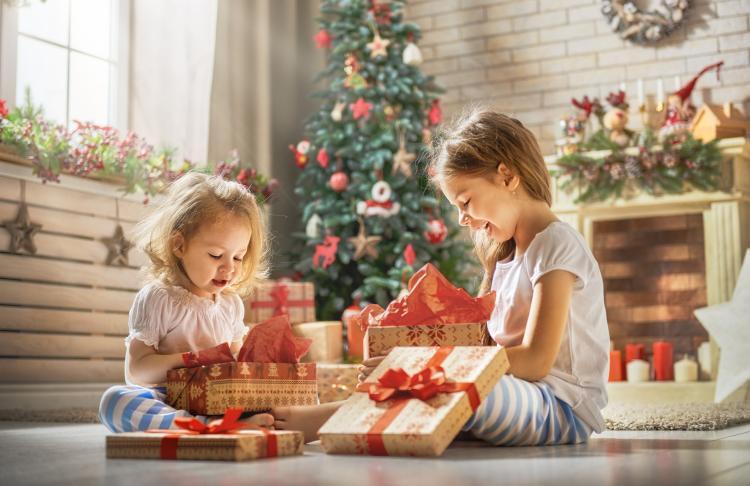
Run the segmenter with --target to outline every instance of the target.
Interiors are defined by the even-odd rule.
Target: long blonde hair
[[[173,249],[175,237],[179,232],[187,242],[197,232],[201,225],[230,214],[246,218],[251,234],[239,275],[227,289],[242,295],[249,293],[258,281],[267,277],[267,248],[264,222],[254,195],[239,183],[228,181],[218,177],[190,171],[172,183],[164,199],[148,217],[138,223],[134,229],[135,244],[149,256],[150,263],[145,269],[150,280],[158,280],[170,285],[183,285],[187,277]]]
[[[439,187],[440,183],[457,176],[490,177],[497,173],[498,166],[502,163],[514,174],[518,176],[522,185],[531,198],[544,201],[551,206],[550,177],[537,142],[533,134],[519,121],[506,115],[482,108],[475,108],[444,128],[432,147],[431,170],[433,182]],[[480,288],[480,295],[489,290],[496,263],[512,256],[515,250],[515,241],[495,242],[482,231],[476,231],[472,233],[475,252],[485,270]]]

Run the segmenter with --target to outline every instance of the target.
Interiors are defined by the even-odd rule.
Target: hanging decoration
[[[9,232],[10,236],[9,251],[15,254],[19,254],[22,250],[32,255],[36,254],[37,250],[34,240],[34,236],[41,230],[42,224],[33,223],[29,217],[28,208],[24,200],[25,190],[25,181],[21,181],[22,187],[22,195],[16,218],[13,220],[5,221],[2,226]]]
[[[336,122],[341,122],[343,115],[343,111],[346,106],[346,102],[336,102],[331,112],[331,119]]]
[[[359,230],[357,236],[349,238],[348,241],[354,246],[355,250],[353,256],[354,260],[359,260],[366,255],[376,259],[378,255],[376,244],[382,240],[381,236],[366,235],[366,226],[361,218],[359,220]]]
[[[314,37],[316,44],[316,48],[321,48],[330,49],[332,46],[332,37],[326,29],[321,29]]]
[[[344,86],[347,88],[351,88],[357,90],[366,88],[368,84],[364,77],[359,72],[360,68],[359,63],[355,55],[350,53],[345,57],[345,67],[344,69],[347,76],[344,81]]]
[[[329,163],[329,157],[327,151],[323,148],[321,147],[318,152],[317,157],[316,155],[316,160],[321,167],[326,168],[328,167]]]
[[[311,239],[316,239],[320,237],[320,233],[323,222],[319,215],[315,212],[309,219],[306,225],[305,230],[306,235]]]
[[[424,234],[425,238],[432,244],[438,244],[443,242],[446,238],[448,234],[448,230],[446,225],[443,219],[437,218],[431,218],[427,224],[427,229]]]
[[[295,146],[290,144],[289,149],[294,153],[295,157],[295,162],[298,168],[304,168],[308,161],[308,154],[310,147],[310,142],[306,140],[302,140]]]
[[[394,175],[400,172],[402,174],[408,178],[413,175],[411,163],[416,159],[416,155],[407,151],[406,146],[405,136],[402,131],[399,135],[399,150],[394,154],[393,159],[392,174]]]
[[[440,104],[440,99],[435,99],[432,103],[431,107],[428,114],[428,120],[430,125],[433,126],[440,124],[442,120],[442,110]]]
[[[390,186],[386,181],[380,180],[374,184],[371,190],[371,197],[373,198],[366,201],[360,201],[357,205],[357,214],[366,216],[378,216],[389,217],[398,214],[401,205],[397,202],[391,201],[392,191]]]
[[[350,105],[350,109],[351,109],[354,120],[365,119],[369,118],[371,109],[373,105],[360,97],[356,101],[356,102]]]
[[[320,268],[327,269],[335,261],[340,237],[329,235],[327,235],[324,239],[323,243],[316,245],[316,250],[312,257],[312,264],[313,268]]]
[[[403,253],[403,257],[406,264],[411,267],[413,266],[416,259],[416,255],[412,244],[410,242],[406,247]]]
[[[329,185],[333,191],[340,193],[343,192],[348,188],[349,180],[348,175],[343,171],[339,170],[331,175],[329,181]]]
[[[367,49],[370,51],[370,58],[375,59],[382,56],[385,57],[387,56],[387,48],[391,41],[387,39],[383,39],[380,34],[376,27],[373,26],[374,36],[372,41],[366,44]]]
[[[658,42],[671,34],[680,27],[685,18],[689,4],[688,0],[662,0],[654,10],[643,12],[632,0],[602,0],[601,10],[614,32],[618,33],[621,38],[639,44],[645,44]]]
[[[422,54],[420,50],[417,45],[413,42],[410,35],[409,41],[406,45],[402,54],[402,59],[405,64],[412,66],[418,66],[423,63],[423,59]]]
[[[380,25],[386,25],[391,23],[391,19],[392,13],[389,3],[383,1],[375,0],[371,0],[371,6],[368,11],[370,16]]]

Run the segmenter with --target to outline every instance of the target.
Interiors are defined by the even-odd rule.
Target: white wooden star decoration
[[[367,49],[370,51],[370,57],[374,59],[380,56],[387,56],[387,48],[390,43],[390,40],[382,39],[377,31],[374,36],[373,41],[366,44]]]
[[[23,250],[30,254],[36,254],[37,249],[33,239],[37,232],[42,228],[41,224],[32,223],[30,219],[26,203],[21,203],[15,220],[7,221],[2,224],[10,234],[11,237],[9,249],[11,253],[19,253]]]
[[[359,231],[356,237],[349,238],[348,240],[355,248],[354,259],[358,260],[364,256],[367,255],[377,259],[378,253],[377,248],[374,246],[383,239],[379,236],[367,236],[364,223],[360,220],[359,227]]]
[[[131,242],[125,238],[122,226],[118,224],[112,237],[100,238],[100,241],[104,243],[108,250],[108,254],[106,258],[106,264],[110,266],[128,266],[128,252],[133,246]]]
[[[745,256],[731,301],[695,310],[695,315],[720,348],[719,362],[715,398],[715,402],[720,402],[746,383],[750,378],[750,310],[750,249]]]
[[[416,155],[413,153],[409,153],[406,149],[405,144],[402,140],[399,150],[394,155],[392,173],[394,176],[397,172],[401,172],[404,176],[408,178],[412,176],[412,162],[416,159]]]

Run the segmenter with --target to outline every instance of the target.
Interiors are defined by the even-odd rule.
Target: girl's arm
[[[166,382],[166,372],[171,369],[183,367],[184,364],[181,353],[169,354],[159,354],[154,347],[147,345],[138,339],[134,339],[129,342],[126,360],[126,366],[130,376],[137,382],[143,384],[156,384]]]
[[[528,320],[522,345],[506,348],[510,365],[509,373],[519,378],[529,381],[538,381],[547,375],[550,371],[558,354],[563,334],[568,318],[569,308],[575,277],[572,273],[562,270],[554,270],[541,277],[534,287]]]

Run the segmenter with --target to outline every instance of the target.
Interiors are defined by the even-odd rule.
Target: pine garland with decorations
[[[317,48],[328,50],[327,66],[317,79],[327,81],[327,87],[314,95],[321,99],[321,106],[306,123],[303,141],[289,146],[300,171],[295,190],[301,205],[301,231],[295,234],[297,243],[293,255],[300,278],[315,282],[318,314],[324,319],[337,319],[352,302],[376,302],[384,306],[399,294],[414,269],[429,261],[433,263],[455,284],[466,286],[464,266],[471,248],[458,235],[460,230],[450,208],[429,186],[426,170],[425,147],[443,116],[438,96],[442,90],[418,69],[422,59],[418,44],[421,34],[417,25],[403,22],[404,1],[322,0],[321,5],[320,31],[313,37]]]

